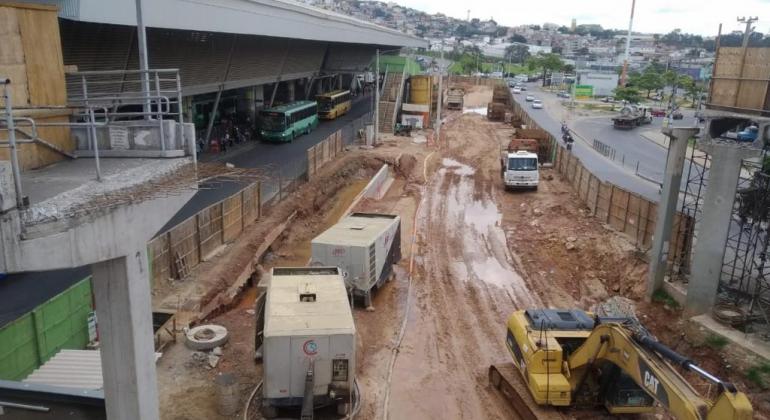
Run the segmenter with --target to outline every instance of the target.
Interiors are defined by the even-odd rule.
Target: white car
[[[532,103],[531,107],[534,109],[541,109],[543,108],[543,104],[541,100],[534,100]]]
[[[512,89],[512,93],[515,94],[520,94],[522,92],[520,88],[516,87]]]
[[[526,99],[526,101],[530,102],[535,100],[535,97],[531,95],[527,95],[525,99]]]

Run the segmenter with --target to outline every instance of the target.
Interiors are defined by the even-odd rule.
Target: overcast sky
[[[631,0],[544,0],[540,1],[464,0],[396,0],[396,3],[430,13],[440,12],[453,17],[465,19],[469,8],[471,18],[487,19],[494,18],[499,24],[510,26],[525,24],[542,24],[546,22],[569,26],[572,18],[576,18],[578,24],[601,24],[604,28],[627,29],[631,5]],[[736,23],[736,17],[748,15],[760,17],[756,30],[763,33],[770,33],[770,0],[637,0],[634,24],[634,29],[643,32],[666,33],[678,27],[685,32],[713,36],[717,34],[719,23],[723,23],[723,33],[746,27]]]

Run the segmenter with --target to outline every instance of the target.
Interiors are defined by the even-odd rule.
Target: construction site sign
[[[591,85],[576,85],[574,89],[574,94],[575,98],[589,98],[593,96],[593,86]]]

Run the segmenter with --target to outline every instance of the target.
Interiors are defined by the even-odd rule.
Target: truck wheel
[[[348,414],[350,410],[350,404],[348,403],[341,403],[337,404],[337,414],[341,416]]]
[[[263,404],[261,408],[262,417],[270,419],[272,418],[276,418],[278,415],[276,407],[268,405]]]

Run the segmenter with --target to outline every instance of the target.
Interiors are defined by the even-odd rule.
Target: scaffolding
[[[690,272],[694,244],[697,239],[697,226],[702,218],[703,204],[703,196],[706,190],[707,182],[707,169],[710,163],[710,155],[693,147],[686,162],[685,175],[685,185],[680,195],[681,201],[680,217],[675,225],[676,235],[673,243],[677,244],[672,251],[667,276],[669,281],[687,283]]]
[[[729,322],[746,330],[762,330],[766,333],[770,332],[770,279],[767,272],[768,230],[770,222],[770,175],[761,162],[742,161],[741,174],[731,217],[729,235],[726,242],[719,289],[720,307],[729,307],[736,315]]]

